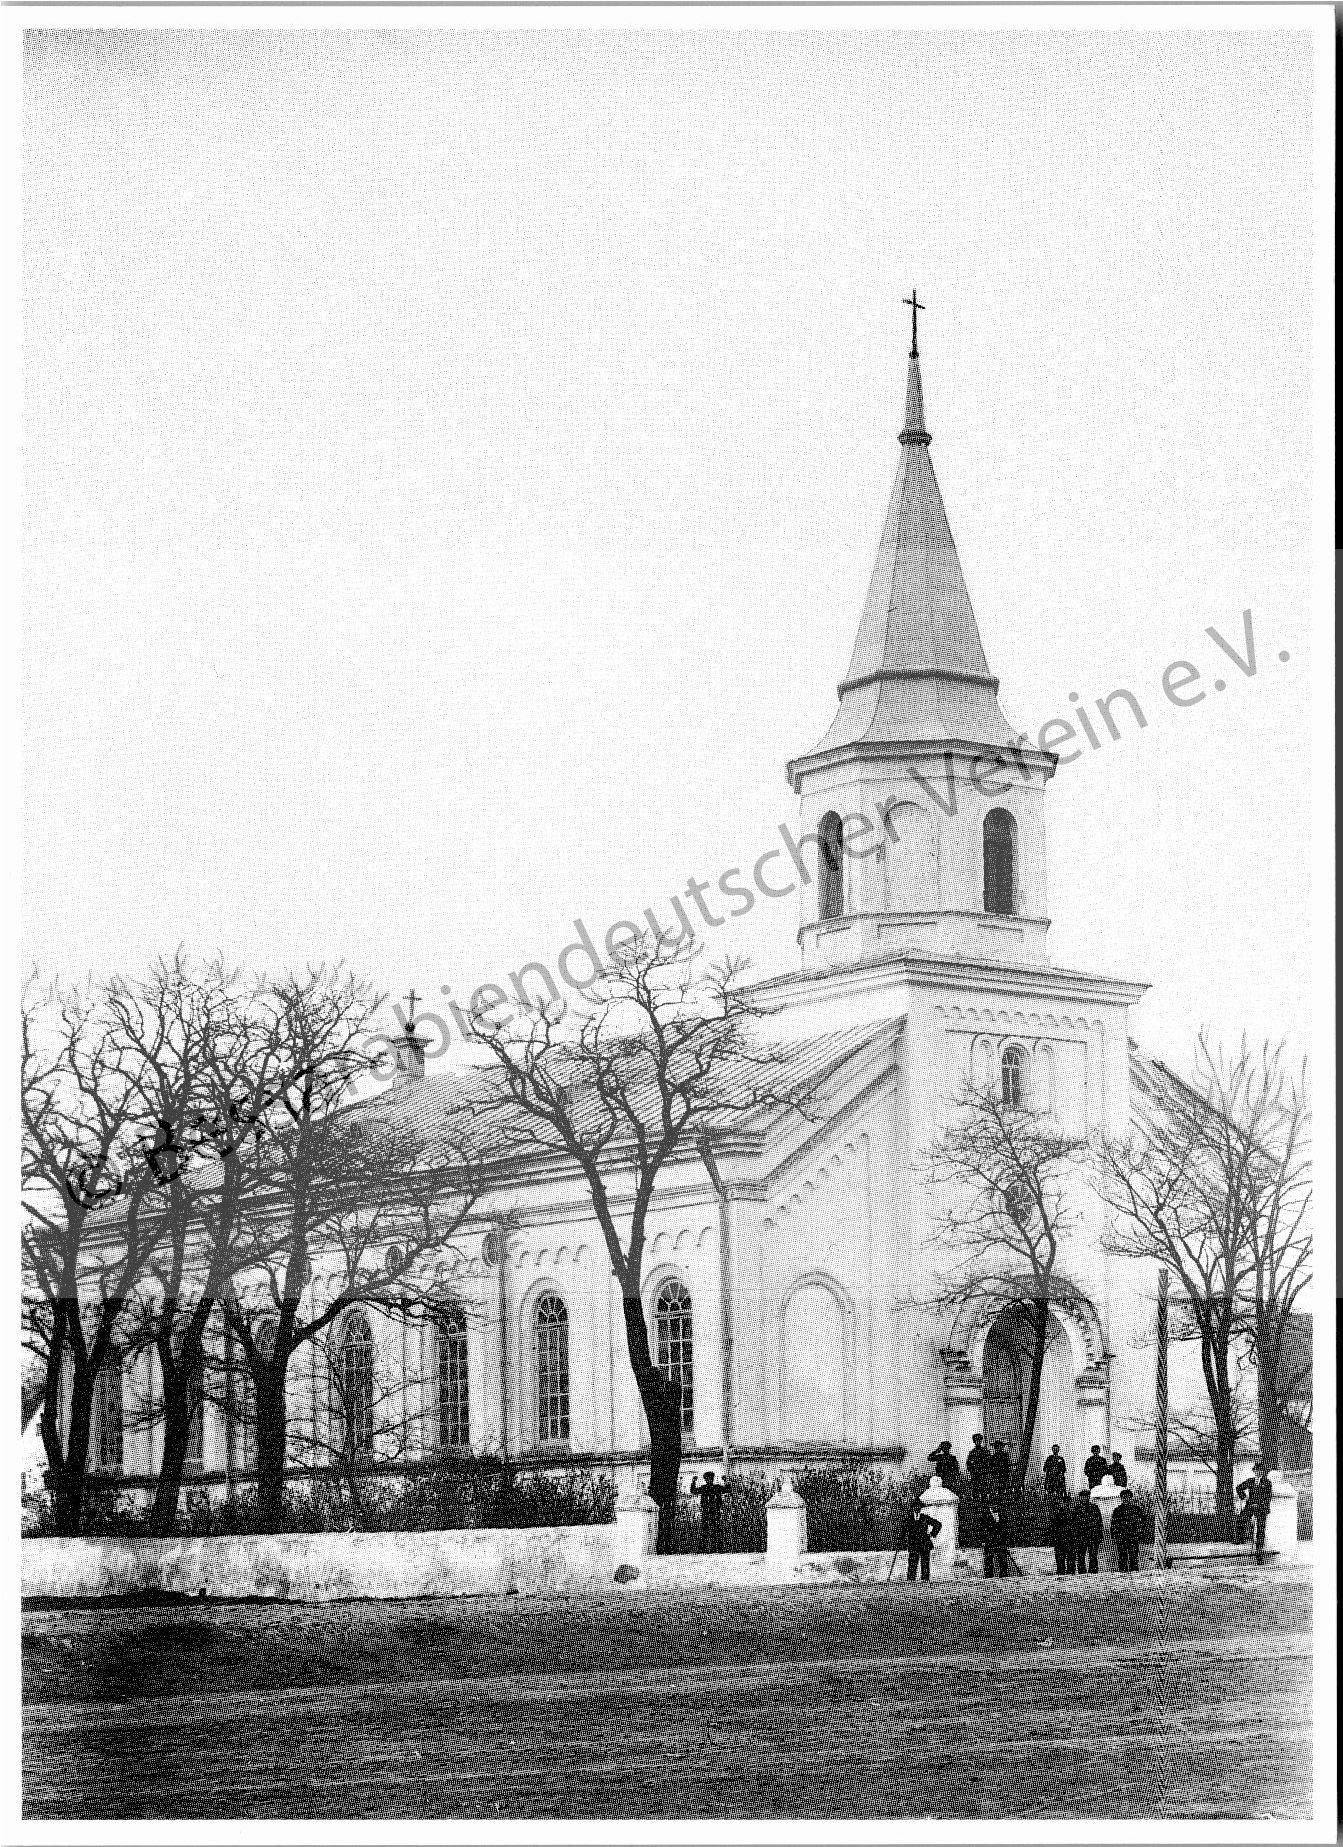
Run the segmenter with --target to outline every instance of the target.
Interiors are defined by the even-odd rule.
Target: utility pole
[[[1159,1270],[1156,1330],[1156,1422],[1154,1456],[1154,1564],[1157,1569],[1166,1569],[1169,1564],[1167,1532],[1168,1526],[1167,1458],[1168,1452],[1168,1390],[1167,1367],[1168,1327],[1168,1272],[1164,1264]]]

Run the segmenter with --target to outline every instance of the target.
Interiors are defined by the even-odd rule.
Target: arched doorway
[[[1022,1441],[1034,1345],[1033,1321],[1027,1309],[1017,1306],[1005,1310],[994,1322],[985,1341],[983,1360],[983,1428],[987,1445],[1001,1439],[1016,1462]],[[1058,1443],[1072,1473],[1076,1466],[1074,1422],[1076,1396],[1072,1347],[1060,1322],[1050,1314],[1037,1417],[1026,1477],[1037,1475],[1051,1444]]]

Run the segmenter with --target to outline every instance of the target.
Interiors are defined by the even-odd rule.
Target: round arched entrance
[[[983,1349],[983,1428],[987,1446],[1002,1440],[1016,1462],[1023,1439],[1035,1342],[1033,1315],[1026,1307],[1013,1306],[998,1316],[989,1329]],[[1048,1317],[1045,1352],[1036,1420],[1026,1474],[1036,1475],[1051,1445],[1057,1442],[1070,1462],[1075,1453],[1075,1368],[1071,1343],[1060,1321],[1051,1313]]]

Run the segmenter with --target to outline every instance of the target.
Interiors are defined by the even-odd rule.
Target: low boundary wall
[[[787,1561],[771,1561],[766,1553],[659,1555],[618,1562],[611,1526],[553,1528],[153,1539],[25,1539],[22,1549],[22,1592],[25,1598],[76,1600],[161,1593],[175,1596],[310,1602],[504,1595],[560,1595],[596,1591],[665,1591],[774,1585],[870,1585],[904,1580],[908,1563],[905,1551],[807,1553]],[[1025,1577],[1054,1574],[1054,1557],[1046,1548],[1016,1548],[1012,1554]],[[954,1576],[959,1579],[980,1576],[983,1562],[975,1550],[956,1554]]]
[[[613,1567],[611,1526],[579,1526],[525,1529],[479,1529],[425,1532],[291,1534],[169,1539],[27,1538],[22,1543],[22,1595],[56,1599],[90,1598],[159,1592],[228,1599],[261,1598],[307,1602],[479,1595],[558,1594],[610,1584]]]

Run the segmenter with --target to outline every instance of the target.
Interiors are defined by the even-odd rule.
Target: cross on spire
[[[409,1011],[405,1026],[405,1031],[408,1036],[413,1032],[415,1021],[415,1004],[420,997],[413,988],[402,998],[406,1000]]]
[[[911,305],[912,315],[912,342],[910,358],[918,358],[917,335],[917,315],[921,309],[926,311],[926,303],[919,303],[916,287],[909,298],[903,298],[904,305]]]

